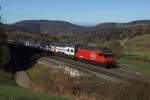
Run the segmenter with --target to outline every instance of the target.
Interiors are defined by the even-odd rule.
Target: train
[[[116,57],[113,53],[111,49],[107,48],[102,48],[90,47],[86,47],[82,45],[78,44],[70,44],[59,42],[50,41],[42,40],[44,41],[27,40],[20,40],[22,39],[16,41],[19,41],[17,42],[23,45],[33,47],[38,48],[48,51],[52,52],[50,53],[57,56],[64,57],[70,59],[81,61],[92,64],[97,65],[98,65],[108,68],[117,67],[117,64]]]

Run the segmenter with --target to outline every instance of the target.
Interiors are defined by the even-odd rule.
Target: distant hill
[[[77,25],[75,25],[71,23],[63,21],[59,21],[51,20],[53,21],[47,20],[26,20],[22,21],[15,23],[9,26],[12,26],[16,31],[25,32],[33,33],[38,34],[36,33],[51,34],[66,33],[71,33],[78,30],[82,30],[84,27]]]
[[[16,32],[34,34],[52,34],[57,35],[61,34],[66,35],[72,35],[77,37],[75,38],[81,39],[80,36],[83,39],[92,38],[91,40],[95,39],[99,40],[103,38],[107,39],[105,40],[118,39],[128,37],[132,37],[144,34],[150,34],[150,20],[139,20],[126,23],[118,23],[114,22],[108,23],[102,23],[95,26],[82,26],[73,24],[69,22],[64,21],[50,20],[24,20],[10,25],[6,25],[8,32],[8,33],[12,33]]]
[[[143,25],[144,24],[145,25],[150,24],[150,20],[136,20],[138,21],[133,21],[126,24],[131,25]]]
[[[150,34],[150,20],[136,20],[138,21],[134,21],[126,23],[114,23],[116,22],[110,23],[102,23],[95,26],[96,33],[102,33],[100,34],[106,37],[115,39],[116,38],[120,38],[131,37],[129,38],[136,36],[144,34]]]
[[[110,23],[101,23],[95,26],[97,28],[99,28],[106,27],[104,28],[109,27],[116,27],[120,24],[119,23],[115,23],[114,22]]]

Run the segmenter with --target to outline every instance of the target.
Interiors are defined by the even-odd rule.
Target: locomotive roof
[[[94,50],[105,52],[111,52],[111,49],[109,48],[103,48],[91,47],[86,47],[80,46],[77,48],[81,49]]]

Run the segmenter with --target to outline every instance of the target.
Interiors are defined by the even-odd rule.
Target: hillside
[[[0,100],[68,100],[70,99],[65,97],[59,96],[49,96],[48,94],[44,93],[35,92],[30,90],[28,90],[17,85],[14,80],[13,81],[12,74],[10,73],[5,73],[1,71],[0,72]]]
[[[88,27],[76,25],[65,21],[47,20],[25,20],[9,25],[5,25],[5,29],[7,30],[8,36],[12,36],[13,35],[17,37],[23,36],[28,36],[32,37],[31,35],[43,34],[46,35],[52,35],[58,37],[64,41],[71,42],[78,42],[82,44],[93,43],[98,43],[110,41],[112,40],[123,39],[127,37],[130,38],[134,38],[132,37],[144,34],[149,34],[150,32],[150,20],[144,20],[134,21],[126,23],[118,23],[114,22],[108,23],[102,23],[95,26],[90,26]],[[97,45],[102,45],[100,44],[99,44]],[[17,36],[16,35],[17,33]]]
[[[138,21],[133,21],[128,23],[128,25],[130,25],[141,24],[141,25],[144,24],[150,24],[150,20],[136,20]]]
[[[77,25],[75,25],[71,23],[64,21],[48,20],[26,20],[22,21],[15,23],[9,26],[12,27],[13,27],[15,31],[24,32],[34,33],[36,34],[40,33],[45,34],[52,34],[65,33],[63,32],[68,33],[70,33],[78,30],[82,30],[84,27]]]
[[[149,45],[150,41],[150,34],[147,34],[143,35],[137,36],[131,39],[130,39],[124,43],[130,47],[135,48],[140,48],[138,49],[145,48],[150,49],[150,43]]]

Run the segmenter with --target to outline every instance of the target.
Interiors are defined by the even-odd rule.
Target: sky
[[[89,25],[106,22],[127,22],[131,21],[136,20],[150,19],[150,0],[0,0],[0,6],[3,8],[0,10],[0,14],[2,18],[2,22],[5,23],[14,23],[23,20],[41,20],[39,19],[48,20],[60,20],[67,21],[78,24],[85,24]]]

